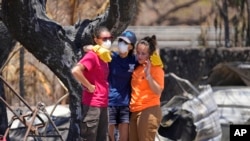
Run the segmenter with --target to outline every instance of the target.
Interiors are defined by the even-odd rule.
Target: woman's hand
[[[94,86],[96,85],[90,85],[87,89],[88,92],[93,93],[94,93],[96,87]]]
[[[147,79],[151,77],[150,71],[151,69],[151,61],[149,60],[147,60],[145,66],[146,64],[145,69],[146,80]]]
[[[84,52],[87,52],[92,50],[93,49],[93,45],[87,45],[83,46],[83,48]]]

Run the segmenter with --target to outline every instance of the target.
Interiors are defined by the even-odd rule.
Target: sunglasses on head
[[[97,38],[103,40],[101,41],[111,40],[114,38],[111,36],[109,37],[99,37]]]
[[[122,39],[119,39],[118,42],[124,42],[126,44],[130,44],[128,43]]]

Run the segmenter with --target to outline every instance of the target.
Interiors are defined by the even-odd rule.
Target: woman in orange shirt
[[[131,116],[130,121],[129,141],[154,141],[162,116],[160,105],[160,99],[164,86],[164,71],[162,65],[152,65],[152,59],[150,62],[150,58],[156,54],[156,36],[154,35],[151,37],[146,37],[139,41],[136,46],[136,54],[138,61],[140,65],[135,69],[133,73],[131,82],[132,90],[130,105]],[[159,60],[161,58],[158,56]]]

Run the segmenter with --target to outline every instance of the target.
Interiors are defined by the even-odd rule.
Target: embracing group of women
[[[115,141],[117,137],[119,141],[154,141],[162,116],[160,105],[160,99],[164,86],[164,72],[162,62],[157,52],[156,35],[148,36],[141,39],[137,40],[135,33],[128,31],[123,32],[118,38],[118,46],[116,51],[111,51],[110,47],[111,47],[112,36],[109,30],[105,27],[100,27],[95,30],[93,38],[96,44],[92,45],[84,46],[86,53],[82,58],[72,69],[72,75],[83,85],[82,100],[82,109],[81,136],[83,141]],[[118,131],[118,137],[116,136],[116,131]]]

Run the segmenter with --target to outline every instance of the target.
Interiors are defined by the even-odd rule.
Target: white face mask
[[[105,40],[107,41],[103,41],[102,46],[103,47],[109,49],[111,46],[111,40]]]
[[[120,53],[124,53],[128,52],[128,44],[127,44],[123,42],[118,42],[118,49]]]

